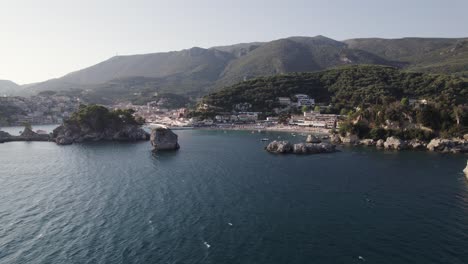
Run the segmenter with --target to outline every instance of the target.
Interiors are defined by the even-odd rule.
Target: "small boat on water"
[[[261,141],[269,141],[269,138],[262,138]]]

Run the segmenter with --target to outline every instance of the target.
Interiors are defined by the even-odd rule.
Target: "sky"
[[[322,35],[338,40],[367,37],[395,38],[408,37],[468,37],[468,0],[298,0],[241,0],[233,1],[211,0],[184,1],[172,0],[0,0],[0,78],[23,84],[45,81],[98,63],[116,55],[126,55],[180,50],[196,46],[206,48],[214,46],[257,41],[266,41],[293,36],[309,36]]]

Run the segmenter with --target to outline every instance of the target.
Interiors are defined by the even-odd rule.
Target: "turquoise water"
[[[177,152],[152,155],[149,142],[131,144],[121,143],[102,143],[61,146],[46,142],[16,142],[0,144],[0,263],[299,263],[468,263],[468,182],[462,173],[467,157],[462,155],[443,155],[420,152],[382,152],[364,148],[348,148],[338,153],[312,156],[274,155],[266,153],[261,138],[289,137],[296,141],[304,138],[277,133],[253,134],[246,132],[198,131],[178,131],[181,149]]]

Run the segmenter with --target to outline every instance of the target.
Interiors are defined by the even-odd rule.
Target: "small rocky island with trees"
[[[119,109],[115,110],[110,110],[104,106],[94,105],[81,105],[79,110],[73,113],[70,118],[57,128],[50,134],[39,134],[33,131],[30,125],[26,125],[24,131],[18,136],[14,136],[0,130],[0,143],[16,141],[47,141],[54,142],[59,145],[69,145],[75,143],[105,141],[116,141],[131,142],[151,140],[153,151],[166,150],[176,150],[180,148],[178,141],[178,136],[169,129],[165,127],[160,127],[153,129],[151,135],[141,127],[146,122],[141,118],[134,116],[134,111],[130,109],[126,110]]]
[[[81,105],[79,110],[72,114],[71,117],[58,127],[50,134],[40,134],[33,132],[29,124],[19,136],[14,136],[0,130],[0,143],[15,141],[49,141],[57,143],[59,145],[69,145],[74,143],[102,141],[136,141],[149,140],[150,135],[140,127],[144,124],[144,120],[133,117],[133,110],[110,110],[105,107],[97,105]]]

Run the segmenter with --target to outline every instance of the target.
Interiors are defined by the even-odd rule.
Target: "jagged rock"
[[[306,141],[306,143],[321,143],[321,140],[318,138],[312,135],[308,135]]]
[[[266,149],[268,152],[275,153],[288,153],[292,151],[293,149],[293,145],[287,141],[277,141],[275,140],[267,145]]]
[[[357,144],[359,143],[359,139],[357,135],[352,134],[348,134],[344,137],[340,137],[341,142],[347,144]]]
[[[287,141],[272,141],[266,148],[267,152],[278,153],[282,153],[306,154],[329,153],[336,152],[335,145],[328,143],[300,143],[292,145]]]
[[[342,143],[341,140],[340,136],[337,134],[332,134],[330,138],[330,142],[334,144],[340,144]]]
[[[426,142],[417,139],[413,139],[409,141],[407,145],[408,145],[409,148],[416,150],[421,150],[426,148],[427,144]]]
[[[151,135],[150,140],[153,147],[153,151],[178,150],[180,147],[178,143],[178,136],[169,129],[160,127],[162,128],[156,128],[151,131]]]
[[[406,147],[405,142],[396,137],[391,136],[393,137],[388,137],[384,143],[384,148],[386,149],[401,150],[405,148]]]
[[[296,154],[308,154],[327,153],[331,153],[336,151],[335,147],[336,146],[329,143],[297,143],[299,144],[294,144],[293,149],[293,153]]]
[[[359,141],[360,146],[361,145],[368,146],[372,146],[376,145],[376,142],[372,139],[363,139]]]
[[[48,141],[50,138],[51,137],[47,134],[39,134],[35,132],[30,128],[29,127],[25,127],[25,128],[18,138],[17,136],[16,139],[17,140],[30,141]]]
[[[430,141],[427,145],[427,149],[430,151],[440,152],[445,153],[468,153],[468,140],[460,139],[445,139],[435,138]]]
[[[380,140],[377,140],[376,145],[377,148],[384,148],[384,143],[386,142],[382,139],[378,139]]]

